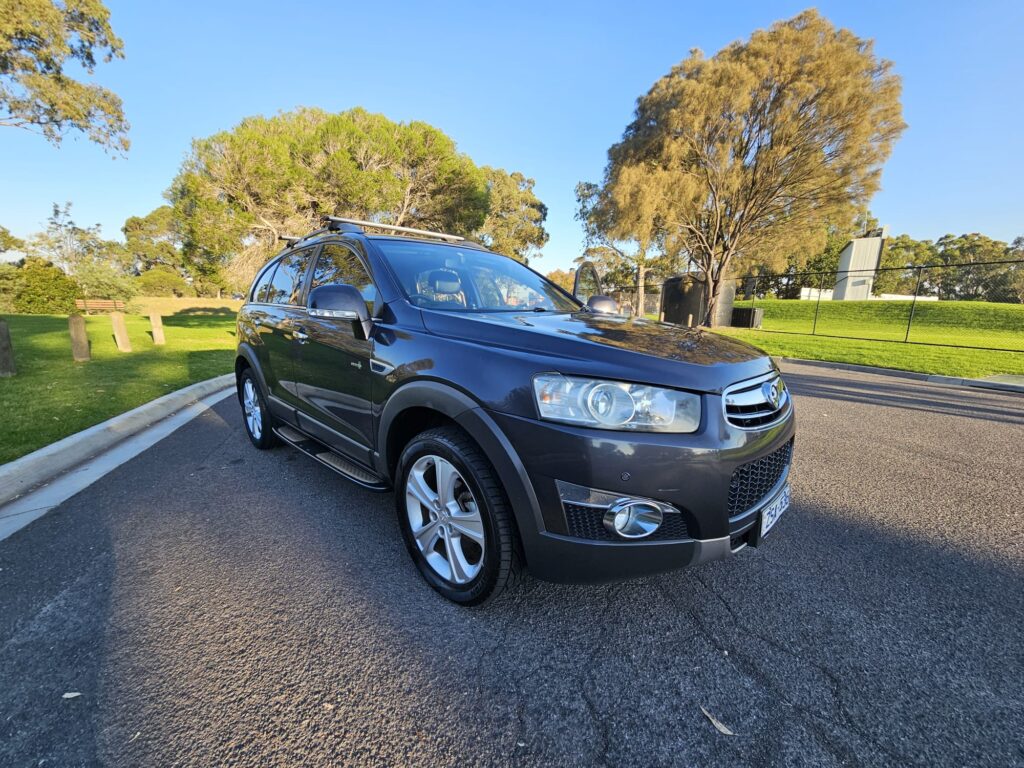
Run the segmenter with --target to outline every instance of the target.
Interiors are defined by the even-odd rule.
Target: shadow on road
[[[965,396],[965,390],[939,386],[927,386],[917,382],[902,383],[898,380],[875,377],[870,380],[846,379],[802,373],[787,372],[784,378],[794,394],[826,399],[961,416],[1024,425],[1024,399],[1018,395],[998,393],[975,389],[969,391],[969,397]]]

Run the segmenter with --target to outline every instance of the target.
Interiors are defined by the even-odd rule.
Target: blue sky
[[[72,200],[78,224],[100,223],[107,237],[119,236],[124,219],[156,208],[194,138],[229,128],[247,115],[272,113],[304,105],[339,111],[359,104],[397,120],[424,120],[444,130],[478,163],[519,170],[536,179],[536,192],[549,206],[550,241],[536,267],[544,271],[569,265],[581,248],[581,232],[573,219],[575,183],[600,178],[607,150],[630,120],[636,98],[695,46],[708,53],[808,6],[800,2],[658,3],[370,4],[325,8],[326,3],[148,3],[108,0],[115,30],[125,41],[126,60],[99,67],[96,79],[121,95],[131,124],[132,148],[127,159],[113,159],[82,138],[68,138],[58,150],[36,135],[0,127],[0,223],[22,237],[42,228],[53,201]],[[1006,241],[1024,233],[1024,84],[1024,2],[975,2],[967,3],[822,3],[816,7],[833,22],[876,40],[877,53],[892,60],[903,79],[906,130],[883,173],[883,189],[872,202],[873,212],[896,232],[933,239],[945,234],[978,231]]]

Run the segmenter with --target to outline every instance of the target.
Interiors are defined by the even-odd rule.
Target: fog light
[[[651,535],[661,526],[664,518],[662,510],[653,504],[643,501],[624,499],[611,506],[605,514],[603,520],[605,527],[614,534],[622,538],[633,539],[639,539]]]

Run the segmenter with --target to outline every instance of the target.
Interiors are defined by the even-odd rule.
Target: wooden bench
[[[92,312],[104,312],[123,311],[125,307],[125,303],[119,300],[99,299],[79,299],[75,301],[77,309],[83,310],[87,313]]]

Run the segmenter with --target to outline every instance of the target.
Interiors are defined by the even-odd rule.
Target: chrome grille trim
[[[783,380],[777,371],[734,384],[724,390],[722,396],[723,411],[726,421],[733,426],[746,430],[759,430],[769,428],[785,419],[791,411],[791,398]],[[777,407],[767,396],[765,390],[777,382],[780,392],[780,397]]]

